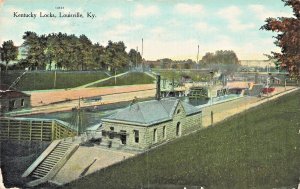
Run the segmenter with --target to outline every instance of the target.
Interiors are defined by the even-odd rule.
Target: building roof
[[[228,82],[226,86],[230,89],[235,88],[245,89],[250,88],[253,86],[253,82],[252,82],[237,81],[233,82]]]
[[[9,87],[6,85],[1,84],[0,87],[0,98],[15,98],[26,97],[30,97],[30,95],[22,92],[21,91],[13,90],[15,89],[8,90]]]
[[[159,100],[153,100],[135,103],[106,118],[102,119],[102,121],[115,122],[138,125],[147,126],[167,121],[172,120],[175,110],[179,103],[183,106],[186,115],[190,115],[201,112],[201,110],[191,105],[181,101],[175,98],[167,98]]]

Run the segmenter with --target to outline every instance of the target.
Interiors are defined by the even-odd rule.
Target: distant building
[[[28,54],[28,51],[29,47],[24,45],[22,45],[18,47],[18,55],[17,60],[26,59]]]
[[[167,99],[144,101],[146,102],[137,102],[132,104],[128,107],[102,120],[103,121],[102,140],[101,144],[109,147],[124,148],[129,149],[144,150],[165,142],[169,140],[192,132],[201,128],[201,110],[193,106],[174,98],[165,98]]]
[[[240,66],[255,67],[265,68],[269,66],[271,67],[275,67],[275,65],[274,61],[266,60],[241,60],[238,62],[242,65]]]
[[[4,85],[0,85],[0,112],[2,113],[17,110],[30,107],[30,103],[31,103],[30,99],[30,95],[27,94],[20,91],[15,90],[11,89],[12,90],[8,90],[8,86]]]
[[[145,59],[144,64],[150,67],[151,68],[160,68],[161,64],[161,61],[158,60],[154,61],[150,60],[146,60]]]

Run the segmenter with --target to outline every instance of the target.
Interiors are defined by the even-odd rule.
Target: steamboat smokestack
[[[157,74],[156,77],[157,78],[156,81],[156,100],[160,100],[160,91],[161,93],[160,88],[160,81],[161,79],[159,74]]]

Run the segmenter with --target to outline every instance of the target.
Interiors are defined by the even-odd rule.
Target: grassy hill
[[[153,150],[146,154],[141,155],[92,174],[69,184],[65,188],[135,188],[145,187],[149,181],[150,184],[166,184],[203,186],[207,188],[265,188],[296,187],[300,174],[299,170],[300,166],[300,134],[298,133],[300,128],[300,92],[298,91],[250,110],[214,126],[183,137]]]
[[[144,73],[136,72],[132,72],[116,78],[116,86],[128,85],[141,84],[149,84],[154,83],[154,78]],[[111,86],[115,86],[115,78],[110,78],[110,79],[96,84],[89,86],[92,87],[96,87]]]
[[[71,88],[86,84],[94,81],[102,79],[109,76],[103,72],[90,71],[85,71],[79,72],[81,71],[67,72],[56,72],[56,86],[54,87],[55,72],[48,71],[46,72],[29,72],[24,75],[20,81],[16,86],[17,89],[26,91],[35,90],[58,89]],[[1,73],[1,83],[4,83],[10,85],[16,78],[22,74],[22,71],[12,71],[14,72]]]

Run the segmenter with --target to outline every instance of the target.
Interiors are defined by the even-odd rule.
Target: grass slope
[[[203,186],[206,188],[276,188],[286,186],[292,186],[296,188],[300,174],[300,134],[298,134],[300,127],[300,92],[295,92],[255,108],[236,116],[213,127],[205,129],[190,135],[182,137],[172,142],[155,149],[146,154],[141,155],[92,174],[69,184],[65,188],[111,188],[140,188],[148,183],[158,184],[192,185]]]
[[[102,72],[81,72],[57,72],[56,79],[56,85],[55,89],[71,88],[86,84],[94,81],[106,78],[108,75]],[[31,90],[39,90],[54,89],[54,82],[55,72],[29,72],[24,75],[20,81],[16,86],[17,89],[22,90],[30,91]],[[22,72],[10,72],[6,73],[2,73],[1,78],[3,83],[10,85],[16,78],[22,74]]]
[[[116,86],[128,85],[141,84],[150,84],[154,82],[154,78],[153,78],[148,75],[144,73],[136,72],[132,72],[116,78]],[[90,86],[91,87],[96,87],[111,86],[115,86],[115,78],[111,78],[111,79],[95,84]]]

